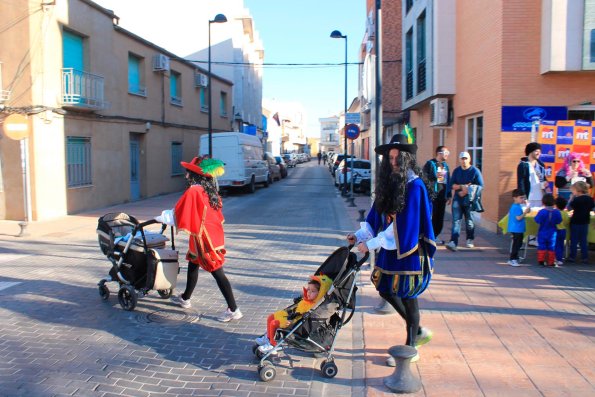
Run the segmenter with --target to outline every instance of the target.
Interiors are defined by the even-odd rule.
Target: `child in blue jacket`
[[[538,261],[540,265],[545,266],[556,267],[555,256],[555,248],[557,232],[557,225],[562,222],[562,216],[559,210],[553,206],[555,202],[554,197],[551,193],[545,193],[542,198],[543,209],[539,211],[535,218],[535,221],[539,226],[537,238],[538,242]]]

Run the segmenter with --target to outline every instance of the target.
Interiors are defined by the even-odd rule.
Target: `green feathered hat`
[[[224,174],[224,164],[221,160],[209,158],[207,155],[203,157],[194,157],[190,163],[186,162],[182,162],[180,163],[184,168],[197,174],[205,176],[211,178],[220,176]]]

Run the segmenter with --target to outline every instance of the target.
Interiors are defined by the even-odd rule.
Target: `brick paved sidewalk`
[[[423,388],[415,396],[595,396],[595,265],[568,265],[557,269],[543,268],[536,265],[535,250],[530,250],[524,265],[516,268],[506,265],[509,238],[481,228],[476,233],[476,249],[461,248],[455,254],[440,246],[437,252],[435,273],[430,288],[420,297],[421,324],[435,332],[432,342],[420,348],[420,360],[412,367],[423,383]],[[397,314],[381,315],[373,310],[380,300],[369,280],[369,270],[362,273],[362,287],[358,309],[363,311],[367,396],[391,396],[382,379],[394,370],[384,365],[388,347],[405,343],[404,323]],[[354,229],[358,227],[359,209],[369,209],[370,197],[356,197],[356,208],[345,206],[354,224]],[[450,221],[446,221],[442,238],[447,239],[450,234]]]

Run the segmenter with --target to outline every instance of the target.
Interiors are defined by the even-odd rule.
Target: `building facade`
[[[340,144],[339,119],[337,116],[330,116],[330,117],[319,118],[320,128],[320,152],[338,152],[340,148]]]
[[[595,53],[594,40],[595,2],[591,0],[537,0],[515,1],[435,0],[402,1],[403,25],[402,32],[403,108],[409,111],[411,125],[414,129],[419,149],[417,157],[424,161],[434,156],[434,147],[442,144],[448,146],[452,154],[449,161],[451,168],[458,166],[457,152],[466,151],[471,153],[472,163],[482,170],[485,182],[483,200],[486,210],[484,217],[492,225],[506,213],[510,205],[510,191],[516,187],[516,168],[527,144],[531,141],[531,119],[522,119],[523,109],[529,114],[535,108],[546,119],[593,119],[595,111]],[[521,115],[516,128],[510,128],[509,121],[520,110]]]
[[[180,190],[184,187],[184,173],[178,162],[197,155],[201,135],[207,132],[208,106],[204,83],[206,71],[118,26],[118,17],[112,12],[89,0],[61,0],[42,6],[23,0],[16,0],[8,4],[0,3],[0,14],[3,21],[18,21],[0,33],[4,44],[0,49],[3,89],[9,92],[8,99],[0,103],[0,120],[15,112],[27,115],[30,127],[27,150],[29,204],[30,220],[41,220]],[[0,141],[0,171],[2,175],[0,195],[0,219],[22,220],[26,214],[19,142],[2,137]],[[213,105],[212,114],[214,131],[229,131],[232,123],[232,82],[214,75],[212,79]]]
[[[264,54],[264,48],[253,19],[248,9],[244,8],[243,0],[229,0],[225,2],[213,2],[217,4],[208,4],[209,19],[214,18],[217,13],[223,13],[227,19],[226,23],[219,24],[211,23],[211,56],[213,73],[233,82],[233,131],[258,132],[261,137],[263,129],[262,120],[262,86]],[[199,65],[204,66],[208,60],[208,41],[203,38],[198,39],[199,50],[185,58],[200,61]],[[204,20],[204,25],[208,27],[208,21]]]

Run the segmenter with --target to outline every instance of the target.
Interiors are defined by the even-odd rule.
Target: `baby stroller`
[[[118,299],[121,306],[124,310],[131,311],[135,308],[139,293],[145,295],[152,289],[156,290],[162,299],[166,299],[171,296],[176,285],[179,270],[178,253],[175,249],[173,227],[171,229],[171,249],[166,249],[166,242],[170,240],[163,233],[167,227],[164,223],[159,233],[143,230],[148,226],[159,222],[152,220],[141,223],[133,217],[124,213],[108,213],[98,219],[97,233],[99,245],[102,252],[109,259],[112,264],[108,277],[102,279],[98,282],[99,296],[106,301],[111,293],[105,283],[114,281],[119,283]]]
[[[273,380],[276,375],[276,369],[269,357],[281,350],[286,346],[295,348],[301,351],[325,355],[320,367],[324,377],[333,378],[339,372],[333,357],[336,338],[340,329],[350,321],[355,311],[356,306],[357,276],[361,266],[367,259],[370,254],[366,253],[358,262],[356,255],[350,251],[353,246],[339,248],[328,257],[315,273],[315,275],[325,275],[333,280],[332,285],[324,297],[307,312],[294,324],[287,328],[278,328],[276,338],[277,344],[271,351],[265,353],[259,352],[257,343],[253,348],[253,352],[260,360],[258,367],[259,378],[265,382]],[[294,304],[298,303],[302,297],[294,299]]]

